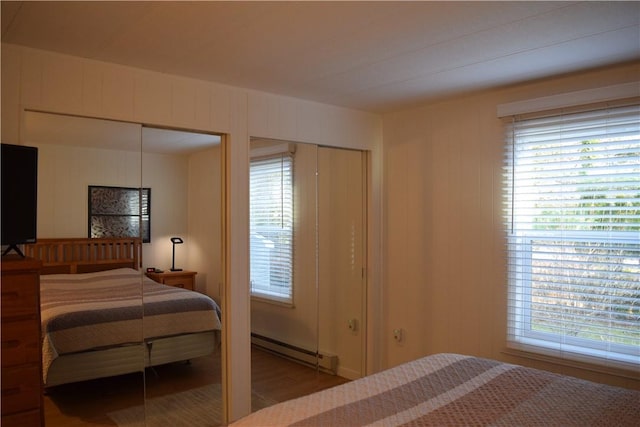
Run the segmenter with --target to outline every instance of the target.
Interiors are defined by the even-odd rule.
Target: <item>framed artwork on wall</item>
[[[150,202],[151,188],[136,188],[101,186],[89,186],[88,188],[88,234],[90,238],[119,237],[141,237],[144,243],[150,243]]]

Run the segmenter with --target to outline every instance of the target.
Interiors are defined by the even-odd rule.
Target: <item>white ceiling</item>
[[[423,101],[565,73],[640,59],[640,1],[543,2],[539,1],[489,2],[358,1],[354,2],[242,2],[230,1],[170,2],[166,1],[120,2],[12,2],[2,0],[2,41],[89,58],[375,112],[390,111]]]

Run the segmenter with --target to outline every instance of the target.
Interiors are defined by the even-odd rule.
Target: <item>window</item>
[[[506,169],[509,295],[508,304],[508,343],[510,347],[570,359],[635,368],[640,364],[640,105],[621,105],[601,109],[524,119],[515,119],[510,127]]]
[[[254,296],[287,303],[292,303],[293,241],[293,159],[290,153],[253,160],[250,165],[250,270],[251,292]]]

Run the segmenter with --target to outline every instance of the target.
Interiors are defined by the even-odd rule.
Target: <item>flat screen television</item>
[[[14,249],[19,255],[24,256],[17,245],[36,242],[37,214],[37,195],[38,149],[33,147],[1,143],[1,203],[0,207],[1,223],[1,245],[7,247],[3,254],[4,256]]]

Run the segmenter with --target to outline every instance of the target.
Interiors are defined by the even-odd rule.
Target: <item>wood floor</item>
[[[143,404],[145,392],[148,399],[191,389],[213,383],[221,383],[220,357],[219,352],[211,356],[195,359],[190,362],[167,365],[147,370],[144,380],[142,374],[133,374],[54,387],[48,391],[44,398],[46,427],[111,426],[116,424],[106,415],[111,412]],[[349,381],[340,377],[317,372],[313,369],[254,348],[252,352],[252,384],[253,392],[268,400],[280,402],[334,386]],[[142,382],[146,380],[146,391]]]

